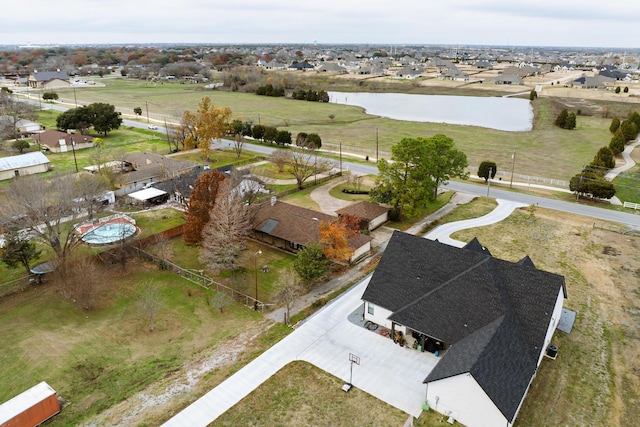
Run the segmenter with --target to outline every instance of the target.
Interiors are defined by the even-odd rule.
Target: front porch
[[[440,358],[446,351],[449,345],[429,336],[400,325],[392,323],[392,328],[388,328],[365,318],[365,305],[364,303],[359,306],[357,310],[351,313],[348,317],[349,322],[355,325],[366,329],[375,334],[391,339],[400,346],[412,350],[429,353],[436,358]]]

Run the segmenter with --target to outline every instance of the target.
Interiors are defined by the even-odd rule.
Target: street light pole
[[[255,289],[255,295],[254,310],[256,310],[257,312],[258,306],[258,284],[257,263],[257,256],[263,253],[259,249],[254,255],[254,259]]]
[[[516,150],[515,147],[512,156],[512,167],[510,184],[510,188],[512,188],[514,172],[515,163],[516,151]]]
[[[488,202],[489,195],[490,189],[490,185],[492,172],[492,168],[490,166],[489,170],[487,182],[487,190],[486,201]]]

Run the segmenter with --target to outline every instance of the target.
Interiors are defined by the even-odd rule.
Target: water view
[[[393,93],[329,92],[330,102],[363,107],[368,114],[399,120],[476,126],[505,131],[528,131],[532,129],[533,109],[528,99],[514,98],[429,95],[421,95]]]

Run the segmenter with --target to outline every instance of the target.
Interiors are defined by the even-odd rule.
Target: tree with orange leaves
[[[202,175],[196,180],[194,188],[189,198],[186,213],[186,222],[183,237],[185,244],[190,245],[198,245],[202,240],[202,231],[204,227],[210,220],[210,211],[214,207],[218,191],[221,184],[225,179],[225,175],[215,170],[212,170]]]
[[[204,159],[208,160],[211,149],[210,144],[213,139],[219,139],[226,135],[228,127],[229,120],[232,114],[231,110],[227,107],[215,108],[211,102],[209,97],[203,97],[200,103],[197,111],[193,113],[188,110],[184,112],[181,125],[181,133],[185,135],[184,142],[185,147],[190,148],[198,147],[201,151]]]
[[[322,221],[319,225],[320,240],[324,247],[324,253],[325,257],[337,262],[348,262],[353,254],[354,249],[349,247],[348,243],[348,239],[356,234],[352,230],[347,227],[346,224],[339,221]]]

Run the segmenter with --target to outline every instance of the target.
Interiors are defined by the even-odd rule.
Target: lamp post
[[[490,185],[492,172],[492,168],[490,166],[489,170],[487,182],[487,190],[486,201],[488,202],[489,195],[490,189]]]
[[[512,188],[514,172],[515,163],[516,151],[516,150],[515,147],[512,156],[512,167],[510,184],[510,188]]]
[[[257,312],[258,306],[258,284],[257,263],[257,256],[263,253],[260,249],[254,254],[254,268],[255,288],[255,293],[254,310],[256,310]]]

